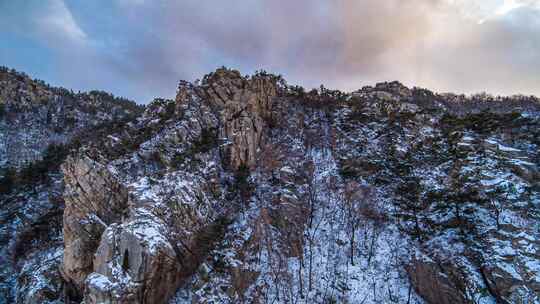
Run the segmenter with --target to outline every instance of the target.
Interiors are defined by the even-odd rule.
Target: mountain
[[[100,136],[107,135],[110,129],[118,128],[139,116],[144,108],[131,101],[100,91],[93,91],[85,93],[74,93],[63,88],[51,87],[42,81],[32,79],[25,74],[0,66],[0,260],[2,264],[0,271],[0,303],[13,303],[15,296],[19,299],[32,297],[24,287],[36,282],[25,282],[28,275],[34,275],[47,268],[49,261],[60,262],[61,255],[43,259],[43,247],[30,248],[30,244],[45,243],[50,247],[61,249],[62,245],[61,230],[61,221],[63,209],[63,184],[60,166],[69,152]],[[55,268],[58,264],[50,263],[51,272],[54,276],[57,272]],[[42,292],[55,293],[51,290]],[[16,302],[29,302],[21,300]]]
[[[45,197],[63,202],[23,224],[24,229],[12,230],[1,255],[13,265],[5,285],[13,290],[11,301],[26,303],[230,303],[540,303],[540,151],[540,102],[536,97],[439,94],[420,88],[409,89],[398,82],[382,83],[350,93],[321,88],[307,92],[301,87],[288,85],[282,77],[261,71],[249,77],[222,67],[196,83],[180,82],[175,100],[157,99],[133,120],[104,130],[69,149],[52,184],[33,184],[31,192],[19,190],[8,195],[20,195],[21,207],[33,212]],[[14,212],[17,208],[4,208],[4,202],[13,200],[2,197],[2,212]]]

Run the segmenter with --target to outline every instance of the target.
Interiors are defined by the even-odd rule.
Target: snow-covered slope
[[[32,79],[25,74],[0,66],[0,168],[9,167],[20,167],[27,163],[40,159],[43,153],[50,144],[68,143],[77,134],[90,128],[96,127],[112,121],[119,121],[137,116],[143,109],[131,101],[99,91],[76,93],[63,88],[51,87],[42,81]]]

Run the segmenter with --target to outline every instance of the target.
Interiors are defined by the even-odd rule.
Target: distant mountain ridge
[[[102,91],[93,91],[81,93],[75,93],[64,88],[52,87],[42,81],[32,79],[27,75],[5,67],[0,67],[0,167],[12,166],[19,167],[25,163],[38,160],[49,144],[54,143],[66,143],[75,135],[86,129],[91,128],[110,121],[118,121],[139,115],[144,108],[132,101],[123,98],[119,98]]]

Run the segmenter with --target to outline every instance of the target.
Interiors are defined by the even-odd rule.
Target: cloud
[[[510,94],[519,92],[540,94],[539,77],[535,70],[540,60],[535,49],[540,38],[540,26],[534,23],[539,17],[535,7],[538,1],[522,1],[503,14],[495,14],[501,7],[509,4],[504,1],[477,1],[417,0],[407,1],[391,0],[385,1],[369,0],[363,1],[341,0],[334,2],[301,0],[297,1],[248,2],[230,1],[224,6],[196,1],[168,2],[159,7],[148,3],[132,7],[134,16],[140,16],[160,32],[141,34],[141,40],[131,46],[128,58],[123,64],[135,62],[140,71],[136,77],[148,78],[152,83],[169,83],[173,77],[193,79],[222,64],[235,66],[248,73],[261,68],[285,74],[289,80],[316,87],[321,82],[333,87],[353,89],[378,81],[398,79],[410,85],[418,85],[443,90],[463,92],[491,91],[495,93]],[[476,6],[478,12],[475,18],[464,11],[472,12]],[[487,20],[481,25],[477,24],[480,17]]]
[[[495,11],[495,15],[503,15],[508,13],[515,9],[522,7],[525,7],[535,9],[540,9],[540,0],[504,0],[504,3]]]
[[[42,15],[37,16],[35,21],[36,27],[36,31],[42,34],[47,39],[50,41],[68,43],[85,44],[88,38],[86,34],[79,26],[75,20],[71,12],[62,0],[47,0],[47,5]]]
[[[47,8],[29,17],[42,27],[37,33],[52,42],[62,63],[62,78],[75,87],[99,87],[146,102],[154,96],[173,97],[179,79],[193,80],[222,65],[236,67],[246,74],[261,69],[286,75],[287,81],[313,87],[323,83],[330,87],[352,90],[374,82],[398,79],[409,85],[417,85],[445,91],[466,92],[487,91],[504,94],[523,93],[540,95],[540,51],[540,0],[369,0],[357,1],[353,0],[241,1],[214,2],[190,0],[174,1],[115,0],[103,11],[90,14],[81,13],[84,9],[73,4],[69,7],[60,0],[49,0]],[[103,25],[94,24],[95,13],[100,15]]]
[[[436,12],[432,11],[432,18],[429,23],[430,32],[421,39],[417,47],[410,50],[408,57],[403,50],[393,52],[394,61],[401,63],[393,67],[392,72],[406,82],[445,91],[468,92],[486,91],[498,94],[513,94],[517,93],[540,94],[540,88],[534,83],[539,83],[540,77],[534,70],[538,69],[540,62],[540,54],[536,51],[540,46],[540,28],[538,11],[528,7],[517,8],[505,14],[490,18],[479,24],[476,20],[460,14],[458,10],[452,10],[443,5]]]
[[[116,0],[120,5],[124,6],[141,5],[145,3],[147,1],[143,0]]]
[[[62,0],[29,0],[27,1],[0,1],[0,25],[3,31],[14,33],[23,37],[30,38],[48,45],[53,48],[58,47],[63,47],[66,43],[73,44],[83,44],[88,38],[87,34],[81,29],[70,10]]]

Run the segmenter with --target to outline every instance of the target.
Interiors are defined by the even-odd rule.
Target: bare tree
[[[350,246],[350,260],[352,265],[355,265],[354,261],[356,242],[356,234],[364,219],[368,219],[375,220],[378,224],[383,218],[376,209],[373,203],[373,193],[372,188],[360,184],[354,181],[350,181],[345,185],[344,194],[344,199],[347,210],[347,224],[350,234],[349,244]]]

